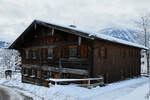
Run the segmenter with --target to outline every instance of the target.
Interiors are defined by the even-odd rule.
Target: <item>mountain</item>
[[[5,48],[9,47],[10,43],[3,41],[0,40],[0,48]]]
[[[103,29],[99,31],[98,32],[98,33],[107,35],[117,38],[131,42],[141,44],[143,44],[143,39],[144,41],[143,37],[145,37],[141,34],[139,34],[141,33],[135,30],[124,28],[106,28],[104,29]]]

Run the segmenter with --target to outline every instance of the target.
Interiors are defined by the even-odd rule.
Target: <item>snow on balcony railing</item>
[[[93,78],[79,79],[58,79],[50,78],[45,80],[50,81],[50,83],[51,85],[53,81],[56,86],[58,83],[69,82],[73,82],[82,81],[80,82],[84,81],[88,81],[88,83],[86,84],[77,84],[77,85],[85,87],[93,86],[97,85],[95,86],[100,85],[104,85],[104,81],[103,77],[99,77],[101,78]],[[98,82],[93,84],[93,82],[91,85],[91,81],[98,81]]]

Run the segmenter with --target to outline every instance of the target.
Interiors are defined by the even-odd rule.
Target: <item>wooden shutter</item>
[[[59,48],[57,46],[54,50],[54,52],[55,58],[59,58]]]
[[[62,47],[62,58],[66,57],[65,56],[65,47]]]

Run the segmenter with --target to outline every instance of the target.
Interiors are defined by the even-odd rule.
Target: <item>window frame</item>
[[[52,48],[48,48],[47,53],[47,59],[53,59],[54,55],[54,49]]]
[[[33,60],[37,59],[37,57],[36,50],[32,50],[32,58]]]

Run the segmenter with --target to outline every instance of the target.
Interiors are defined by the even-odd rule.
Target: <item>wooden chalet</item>
[[[18,50],[21,54],[22,60],[22,82],[26,82],[41,85],[48,86],[49,81],[46,79],[53,78],[93,78],[97,78],[103,76],[106,83],[112,82],[138,76],[140,75],[140,67],[141,63],[140,58],[140,49],[146,49],[145,47],[132,43],[121,40],[111,37],[100,34],[93,33],[81,31],[76,28],[71,26],[67,27],[49,23],[43,22],[44,21],[35,20],[12,44],[9,48]]]

